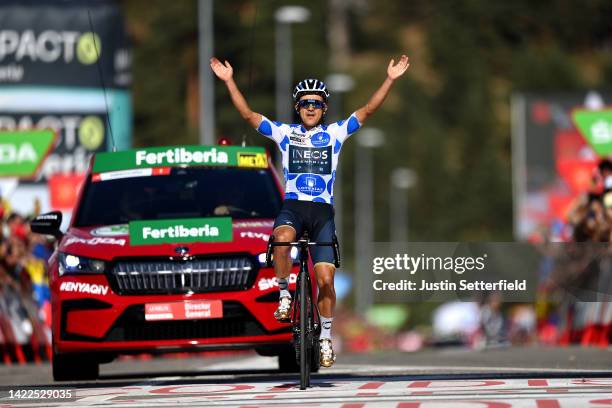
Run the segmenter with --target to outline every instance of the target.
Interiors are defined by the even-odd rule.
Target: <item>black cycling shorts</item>
[[[332,205],[325,203],[294,200],[295,199],[287,199],[284,202],[281,210],[274,223],[274,229],[281,226],[289,226],[294,228],[296,232],[296,239],[299,239],[306,230],[310,241],[321,242],[331,242],[335,233],[334,213],[334,209]],[[324,262],[334,264],[334,254],[332,246],[311,246],[310,251],[312,260],[315,265],[320,262]]]

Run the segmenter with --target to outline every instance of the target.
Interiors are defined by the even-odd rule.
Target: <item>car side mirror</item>
[[[30,223],[30,227],[31,231],[35,233],[47,235],[51,235],[58,239],[58,240],[62,238],[63,234],[60,229],[62,221],[62,213],[58,211],[53,211],[45,214],[41,214],[34,218]]]

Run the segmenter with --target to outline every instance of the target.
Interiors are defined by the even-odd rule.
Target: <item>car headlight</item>
[[[299,262],[299,252],[298,248],[294,247],[292,247],[290,253],[293,263],[294,264],[298,264]],[[258,257],[259,263],[260,261],[260,266],[266,266],[266,253],[259,253]],[[272,254],[272,258],[273,260],[273,256]]]
[[[99,274],[104,272],[107,264],[103,261],[64,253],[59,253],[59,275],[61,276],[65,274]]]

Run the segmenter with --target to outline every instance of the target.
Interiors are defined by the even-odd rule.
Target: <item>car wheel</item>
[[[53,356],[52,365],[53,377],[55,381],[66,381],[89,380],[97,379],[99,375],[99,363],[91,355],[75,354],[66,354],[68,355],[56,354],[54,351]]]

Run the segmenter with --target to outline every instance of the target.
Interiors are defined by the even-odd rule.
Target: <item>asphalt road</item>
[[[123,360],[101,366],[101,379],[93,382],[53,383],[49,365],[0,366],[0,408],[17,407],[85,407],[93,406],[134,407],[216,406],[252,408],[262,406],[287,407],[340,407],[344,408],[383,407],[405,408],[458,406],[463,407],[523,407],[554,408],[587,406],[598,407],[612,406],[612,349],[573,348],[513,348],[473,351],[454,349],[427,350],[416,353],[383,353],[340,355],[335,366],[314,375],[311,389],[300,392],[297,375],[282,374],[276,371],[276,359],[248,354],[222,357],[177,359],[157,358],[145,361],[135,359]],[[71,392],[73,399],[29,399],[9,398],[18,390],[32,390],[50,389]]]

